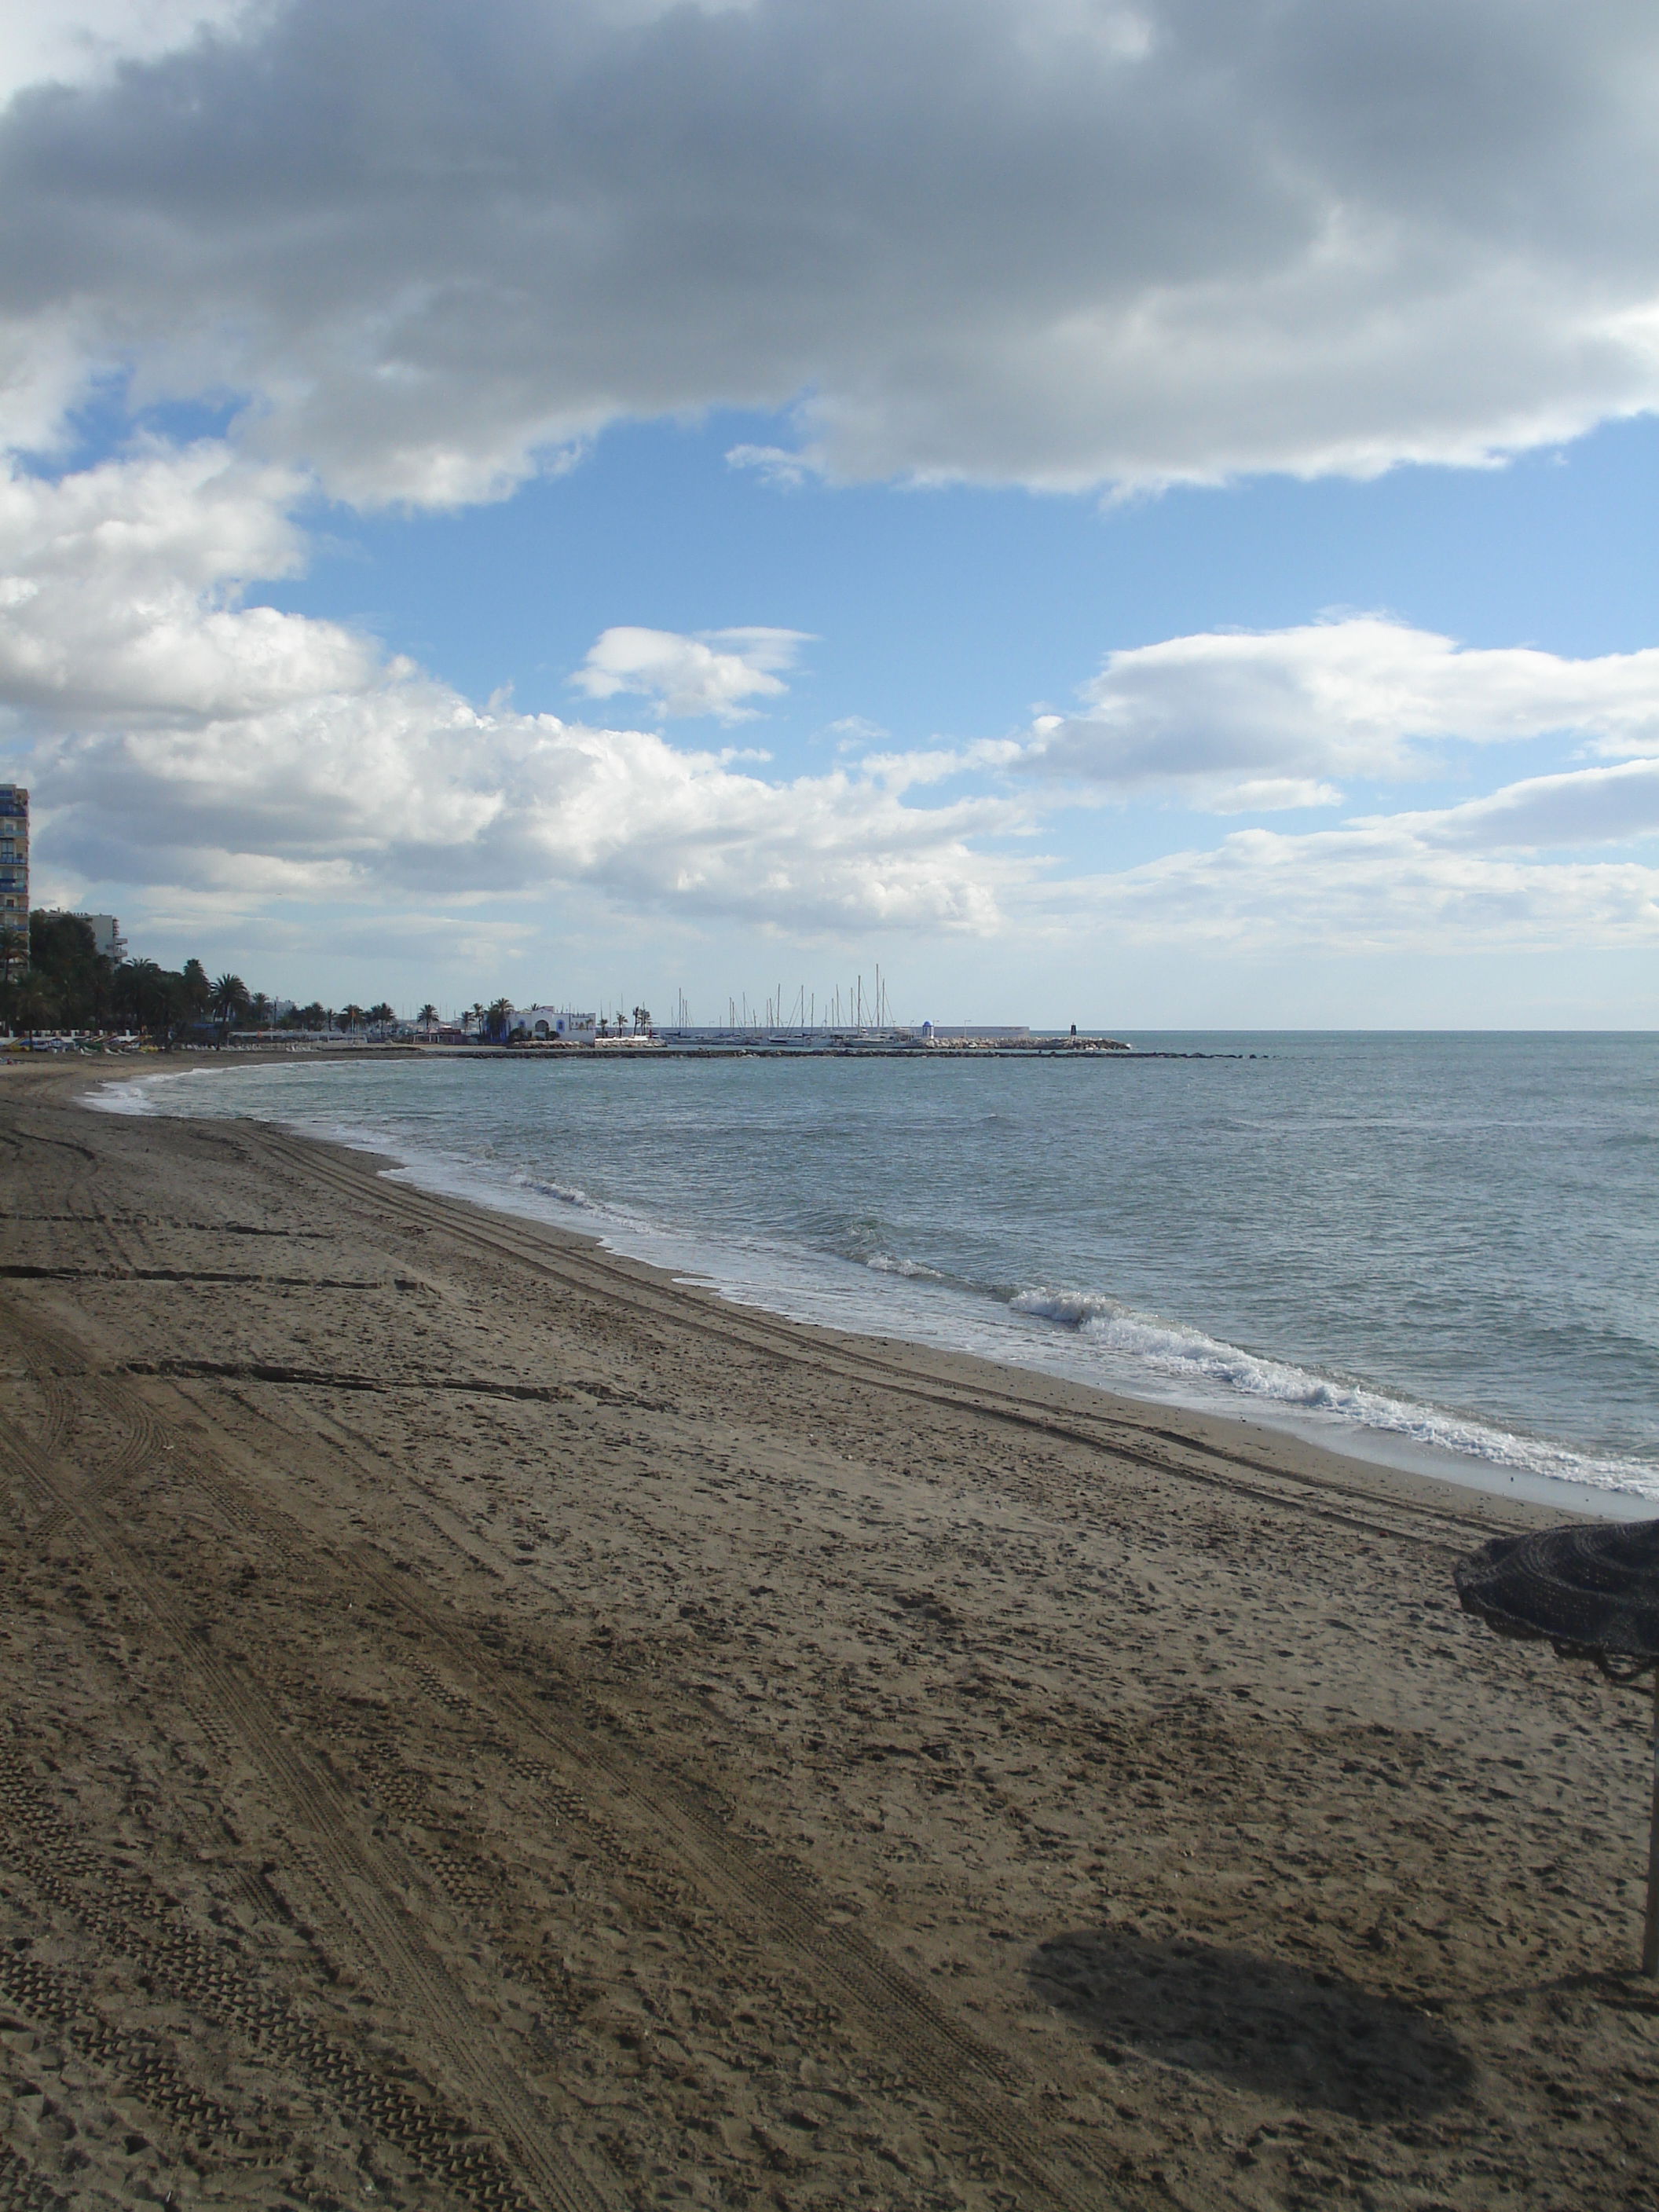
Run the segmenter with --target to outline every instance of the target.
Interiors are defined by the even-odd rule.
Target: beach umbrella
[[[1653,1768],[1646,1909],[1642,1958],[1643,1973],[1659,1977],[1659,1522],[1569,1526],[1489,1542],[1454,1570],[1461,1606],[1502,1634],[1548,1641],[1560,1657],[1592,1661],[1612,1682],[1631,1686],[1652,1675],[1654,1707]]]

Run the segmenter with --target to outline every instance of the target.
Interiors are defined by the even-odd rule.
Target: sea
[[[1283,1428],[1359,1457],[1625,1517],[1653,1512],[1659,1499],[1659,1036],[1644,1034],[1146,1034],[1126,1054],[678,1057],[641,1053],[384,1060],[349,1054],[148,1077],[102,1088],[96,1102],[118,1112],[259,1118],[390,1157],[398,1179],[580,1232],[732,1301],[805,1322],[979,1355],[1136,1397]]]

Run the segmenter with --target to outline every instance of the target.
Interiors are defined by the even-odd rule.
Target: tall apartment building
[[[15,784],[0,784],[0,960],[7,968],[27,957],[29,912],[29,887],[28,790]],[[20,934],[21,940],[21,954],[16,941]]]

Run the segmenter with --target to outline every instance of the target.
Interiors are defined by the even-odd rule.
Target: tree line
[[[270,998],[230,972],[212,979],[196,957],[171,971],[148,959],[115,960],[99,951],[92,926],[80,916],[37,910],[30,915],[27,940],[21,932],[7,933],[0,947],[0,1025],[14,1035],[56,1030],[135,1032],[164,1043],[214,1033],[221,1042],[240,1029],[272,1027],[319,1030],[352,1030],[392,1023],[396,1018],[390,1005],[325,1008],[319,1001],[274,1016]]]

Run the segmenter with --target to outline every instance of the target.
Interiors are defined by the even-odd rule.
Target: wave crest
[[[873,1273],[896,1275],[908,1279],[943,1283],[949,1279],[939,1271],[916,1261],[878,1251],[866,1256],[863,1264]]]
[[[1320,1372],[1217,1340],[1200,1330],[1135,1311],[1108,1294],[1053,1290],[1039,1286],[1020,1291],[1010,1301],[1012,1310],[1068,1328],[1104,1350],[1176,1382],[1200,1382],[1400,1437],[1430,1449],[1469,1455],[1491,1463],[1611,1488],[1633,1488],[1650,1493],[1651,1470],[1627,1460],[1594,1456],[1363,1385],[1349,1377]]]

